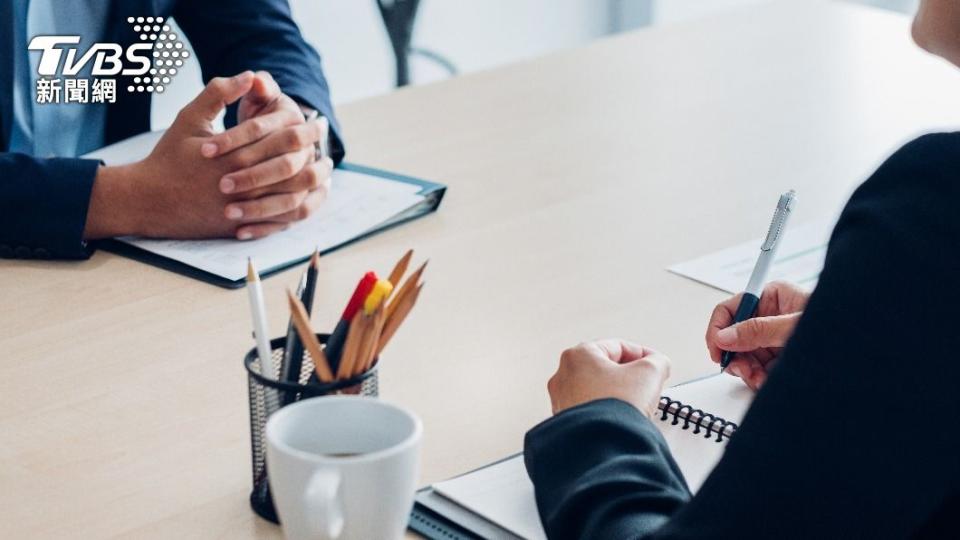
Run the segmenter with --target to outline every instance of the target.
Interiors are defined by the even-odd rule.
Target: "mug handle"
[[[341,502],[339,498],[339,489],[341,480],[339,472],[334,469],[317,469],[307,483],[302,497],[304,513],[314,536],[328,540],[337,540],[342,533],[345,523]]]

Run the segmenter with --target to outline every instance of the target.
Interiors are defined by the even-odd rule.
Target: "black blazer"
[[[793,335],[713,473],[693,499],[657,428],[633,407],[617,400],[596,401],[562,413],[529,431],[525,445],[526,466],[535,486],[540,514],[550,538],[607,539],[668,538],[857,538],[960,537],[960,358],[960,133],[922,136],[896,153],[852,195],[833,233],[821,279]]]
[[[331,120],[334,160],[343,158],[343,150],[319,56],[303,39],[293,20],[286,0],[112,0],[106,40],[125,47],[137,41],[132,26],[125,21],[128,16],[153,16],[174,17],[190,40],[206,81],[217,76],[231,76],[248,69],[269,71],[284,91],[298,101],[316,109]],[[4,119],[0,133],[0,257],[33,258],[85,258],[91,251],[82,240],[90,194],[98,165],[97,161],[77,159],[44,159],[8,152],[12,111],[13,60],[10,40],[0,40],[0,119]],[[127,93],[130,78],[117,77],[117,102],[108,106],[105,139],[108,144],[149,130],[151,96],[146,93]],[[0,2],[0,36],[12,34],[13,22],[10,1]],[[227,126],[235,124],[235,108],[230,108],[226,118]]]

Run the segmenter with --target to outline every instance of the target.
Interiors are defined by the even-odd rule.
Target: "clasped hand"
[[[213,79],[195,99],[181,110],[176,119],[147,158],[131,166],[125,173],[133,178],[137,195],[129,199],[143,202],[138,209],[141,217],[135,222],[133,234],[150,237],[177,238],[233,237],[244,240],[262,237],[287,228],[293,223],[307,218],[321,203],[329,190],[333,163],[329,158],[315,161],[315,143],[323,139],[328,128],[326,119],[306,121],[298,104],[283,92],[267,72],[245,72],[233,77]],[[225,108],[238,100],[238,125],[220,133],[214,133],[212,122]]]

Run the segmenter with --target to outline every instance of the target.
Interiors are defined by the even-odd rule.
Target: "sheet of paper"
[[[526,472],[522,455],[462,476],[433,485],[436,492],[518,536],[532,540],[546,539],[536,506],[533,486]],[[663,393],[671,398],[739,424],[752,401],[753,393],[739,378],[721,374],[666,389]],[[702,435],[694,435],[691,428],[683,431],[681,423],[674,427],[668,417],[667,421],[655,421],[693,492],[697,491],[723,454],[725,443],[717,442],[715,436],[708,439]]]
[[[815,287],[823,266],[828,241],[834,222],[825,220],[794,226],[788,226],[775,260],[771,268],[768,281],[787,280],[810,290]],[[669,266],[669,271],[730,293],[735,294],[744,289],[756,262],[763,239],[758,238],[747,242],[685,262]]]
[[[146,250],[232,280],[237,280],[245,277],[246,259],[252,256],[262,273],[305,257],[316,247],[323,251],[349,241],[381,225],[395,216],[423,201],[419,186],[367,175],[357,172],[338,169],[333,174],[332,187],[327,200],[314,215],[284,231],[255,241],[219,240],[186,241],[182,240],[160,240],[125,237],[120,240]],[[163,132],[153,132],[138,136],[94,152],[85,157],[100,159],[109,164],[122,164],[142,159],[151,151]]]

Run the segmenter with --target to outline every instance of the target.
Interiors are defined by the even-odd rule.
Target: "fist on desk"
[[[584,343],[563,352],[558,370],[547,383],[554,414],[581,404],[600,399],[615,398],[631,404],[650,418],[654,414],[665,382],[670,373],[670,360],[663,354],[636,344],[619,340],[610,339]]]
[[[85,234],[87,239],[121,235],[172,238],[234,237],[245,240],[262,237],[287,228],[290,224],[307,218],[320,206],[329,189],[333,163],[329,158],[315,161],[315,144],[325,138],[328,127],[326,119],[306,121],[299,105],[283,93],[267,72],[244,72],[234,77],[213,79],[193,101],[184,107],[148,157],[134,164],[118,167],[101,167],[94,185]],[[238,125],[221,133],[213,132],[213,121],[228,105],[238,101]]]

